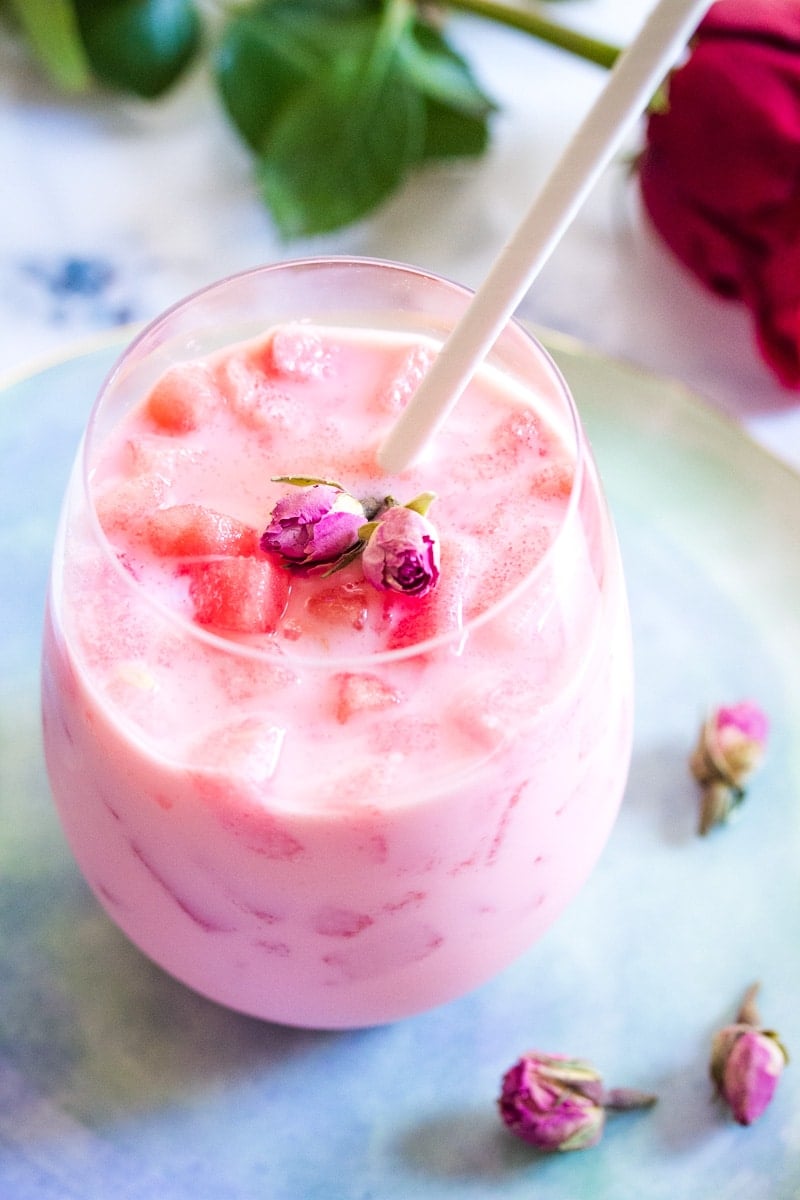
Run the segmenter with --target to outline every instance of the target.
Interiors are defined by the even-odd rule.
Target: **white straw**
[[[379,450],[379,463],[388,473],[399,472],[410,464],[446,419],[479,364],[490,349],[618,147],[632,123],[641,114],[708,7],[711,0],[660,0],[634,40],[617,60],[604,89],[574,135],[516,232],[508,241],[423,380]]]

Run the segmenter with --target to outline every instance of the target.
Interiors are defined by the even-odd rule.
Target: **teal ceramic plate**
[[[731,1019],[746,984],[762,980],[762,1013],[800,1060],[800,740],[800,479],[680,388],[548,337],[584,413],[619,527],[635,628],[638,681],[636,745],[624,810],[600,866],[560,923],[513,968],[463,1000],[386,1028],[334,1034],[286,1030],[227,1012],[185,990],[140,956],[98,910],[70,858],[49,799],[38,730],[37,672],[42,603],[57,510],[79,434],[100,381],[122,344],[114,339],[6,384],[0,396],[0,773],[0,1197],[17,1200],[444,1200],[449,1197],[514,1200],[794,1200],[800,1193],[800,1065],[790,1065],[767,1114],[748,1130],[732,1124],[712,1096],[707,1064],[711,1031]],[[661,1097],[654,1111],[611,1117],[601,1145],[587,1151],[544,1159],[504,1133],[494,1110],[500,1076],[529,1047],[589,1057],[611,1082],[654,1090]],[[702,840],[695,835],[697,797],[685,763],[706,708],[746,697],[760,701],[772,719],[770,752],[737,822]]]

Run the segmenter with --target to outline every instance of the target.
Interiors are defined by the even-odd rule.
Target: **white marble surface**
[[[513,32],[467,17],[456,17],[451,31],[488,92],[500,103],[490,152],[480,161],[418,172],[374,217],[335,235],[282,245],[255,192],[248,156],[228,127],[203,73],[197,73],[155,107],[102,95],[66,100],[36,76],[13,43],[0,40],[0,333],[0,380],[18,375],[43,357],[62,353],[109,326],[148,319],[180,296],[229,272],[276,259],[329,252],[367,254],[413,262],[475,286],[525,211],[542,179],[604,80],[604,72]],[[757,356],[749,317],[742,309],[708,296],[668,254],[643,221],[625,161],[609,168],[521,306],[520,313],[542,325],[575,336],[596,349],[681,382],[747,426],[753,436],[796,467],[800,466],[800,395],[781,389]],[[557,6],[559,18],[621,45],[629,39],[652,6],[652,0],[569,0]]]

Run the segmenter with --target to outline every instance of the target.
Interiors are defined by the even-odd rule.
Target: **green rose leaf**
[[[216,58],[217,79],[226,110],[245,141],[258,156],[257,175],[261,191],[283,236],[288,239],[330,231],[362,218],[396,189],[414,165],[424,158],[479,154],[488,140],[487,120],[494,107],[478,87],[465,61],[450,48],[441,34],[420,20],[411,0],[272,0],[237,14],[227,23]]]
[[[345,79],[339,72],[326,74],[309,86],[273,126],[269,146],[259,162],[258,177],[262,192],[284,238],[322,233],[350,224],[368,213],[397,188],[410,167],[420,156],[424,139],[425,115],[423,100],[396,69],[383,70],[381,77],[366,84],[358,67]]]
[[[147,98],[157,98],[176,82],[199,48],[201,37],[201,23],[194,0],[75,0],[78,24],[90,65],[98,78],[109,86]]]
[[[549,20],[525,6],[496,4],[491,0],[261,0],[0,0],[0,14],[60,87],[77,92],[95,80],[126,93],[154,99],[169,89],[204,48],[211,58],[221,100],[232,123],[255,157],[258,183],[282,235],[287,239],[335,230],[361,218],[395,191],[417,163],[433,159],[481,155],[487,147],[493,104],[475,81],[467,61],[448,44],[441,25],[450,8],[502,23],[608,68],[618,57],[619,49]]]
[[[292,43],[281,40],[278,22],[270,23],[253,14],[240,17],[230,23],[224,34],[216,55],[217,82],[225,109],[245,142],[256,152],[260,151],[266,142],[270,125],[295,89],[310,78],[314,56],[310,60],[300,47],[296,54]]]
[[[422,96],[407,82],[392,52],[379,59],[375,54],[372,39],[365,39],[360,54],[354,54],[346,71],[341,61],[320,74],[281,114],[271,128],[269,145],[259,163],[258,176],[262,191],[283,236],[287,238],[324,232],[348,225],[372,210],[398,186],[413,162],[419,159],[424,141],[425,113]]]
[[[425,23],[417,21],[410,37],[404,38],[399,47],[404,67],[413,83],[428,97],[459,112],[480,119],[486,119],[497,107],[479,88],[465,59],[450,47],[441,33]]]
[[[349,54],[351,43],[358,38],[362,19],[380,13],[380,4],[372,0],[265,0],[231,16],[223,28],[214,58],[218,87],[227,112],[242,137],[253,150],[261,152],[268,140],[271,124],[294,93],[315,79],[321,64]]]
[[[256,151],[263,150],[269,139],[271,123],[280,115],[282,107],[314,81],[322,69],[335,69],[340,60],[344,71],[363,41],[365,28],[375,31],[382,6],[371,0],[266,0],[232,17],[224,28],[216,55],[216,72],[221,95],[229,115],[246,142]]]
[[[489,141],[489,128],[486,120],[463,113],[431,100],[427,104],[426,130],[423,157],[427,159],[459,158],[480,156],[487,148]]]
[[[7,7],[24,33],[31,49],[49,75],[58,86],[68,91],[81,91],[88,85],[90,78],[89,67],[80,36],[74,6],[71,0],[8,0]]]
[[[404,40],[403,49],[407,71],[426,97],[426,131],[423,157],[431,159],[482,155],[488,144],[489,136],[488,119],[497,108],[479,87],[466,61],[450,47],[440,32],[418,21],[414,29],[414,37]]]

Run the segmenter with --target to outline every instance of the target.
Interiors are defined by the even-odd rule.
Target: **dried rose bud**
[[[408,506],[392,505],[361,530],[361,535],[366,541],[362,557],[362,565],[365,578],[376,588],[418,597],[424,596],[435,587],[439,577],[439,543],[437,531],[421,510],[428,505],[413,501]]]
[[[260,540],[261,549],[268,553],[276,553],[298,565],[309,565],[332,562],[358,543],[358,531],[365,521],[366,514],[361,503],[337,485],[319,482],[283,497],[272,510],[270,522]]]
[[[730,1109],[735,1120],[742,1125],[750,1125],[761,1116],[771,1101],[783,1070],[790,1059],[776,1032],[761,1027],[755,1004],[758,985],[754,984],[747,992],[735,1023],[718,1030],[712,1038],[710,1072],[718,1092]]]
[[[602,1137],[607,1109],[626,1110],[653,1106],[657,1097],[629,1089],[604,1090],[601,1077],[589,1062],[530,1051],[521,1057],[504,1075],[498,1106],[502,1120],[511,1132],[526,1142],[543,1151],[565,1151],[583,1149],[595,1145]]]
[[[734,705],[716,709],[705,722],[701,730],[698,742],[690,758],[690,770],[702,788],[702,799],[699,832],[705,835],[714,825],[724,823],[745,798],[745,783],[763,760],[768,732],[768,721],[762,710],[752,702],[745,701]]]

